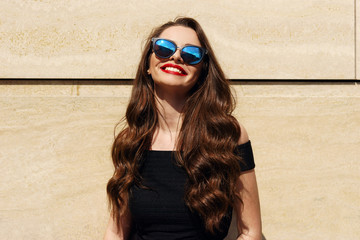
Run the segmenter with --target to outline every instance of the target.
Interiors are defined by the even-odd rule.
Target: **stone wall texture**
[[[238,102],[235,115],[246,128],[253,143],[262,211],[263,233],[267,240],[334,239],[360,239],[360,89],[359,82],[360,66],[359,49],[360,3],[355,0],[285,0],[193,1],[151,0],[145,1],[101,0],[2,0],[0,6],[0,96],[0,239],[57,239],[102,239],[109,216],[105,186],[113,171],[110,154],[115,125],[123,117],[131,89],[131,81],[118,80],[133,78],[144,40],[152,27],[178,16],[194,16],[203,26],[228,77],[243,80],[231,82]],[[55,78],[54,80],[17,80],[4,78],[35,78]],[[327,82],[302,82],[293,80],[304,79],[327,79]],[[288,79],[288,81],[253,81],[258,79]],[[233,227],[227,239],[235,239],[236,233]],[[331,81],[337,79],[348,81]]]
[[[61,77],[80,78],[133,78],[141,50],[142,43],[153,27],[179,16],[193,16],[201,23],[214,47],[216,53],[229,78],[244,79],[256,79],[260,78],[271,79],[355,79],[355,0],[293,0],[289,1],[279,0],[240,0],[236,1],[226,0],[220,1],[212,0],[206,1],[142,0],[138,1],[110,0],[103,1],[97,0],[1,0],[0,5],[0,77],[44,77],[57,78]]]

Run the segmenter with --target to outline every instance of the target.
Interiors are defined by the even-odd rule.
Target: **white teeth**
[[[167,71],[171,71],[175,72],[182,73],[180,69],[172,67],[166,67],[165,70]]]

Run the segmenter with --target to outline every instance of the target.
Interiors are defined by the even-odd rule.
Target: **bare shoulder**
[[[244,126],[240,123],[239,122],[241,133],[239,137],[238,144],[243,144],[249,141],[249,137],[247,132]]]

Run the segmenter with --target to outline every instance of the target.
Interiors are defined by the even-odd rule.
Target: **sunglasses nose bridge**
[[[179,60],[182,62],[183,62],[183,60],[181,56],[181,54],[182,48],[181,48],[177,46],[176,47],[174,54],[170,57],[172,58],[170,59]]]

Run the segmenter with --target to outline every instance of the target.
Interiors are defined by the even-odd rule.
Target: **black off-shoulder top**
[[[133,221],[132,228],[132,240],[173,240],[177,239],[198,240],[221,240],[225,238],[228,232],[230,226],[232,215],[232,209],[229,209],[227,216],[222,219],[221,230],[213,234],[206,232],[199,216],[191,212],[184,202],[184,189],[187,178],[185,170],[176,165],[172,151],[162,151],[152,150],[145,152],[140,171],[142,178],[142,184],[150,189],[143,189],[134,185],[130,190],[129,205]],[[239,163],[242,171],[247,171],[255,168],[253,153],[250,140],[248,142],[237,146],[236,153],[242,157],[243,161]]]

